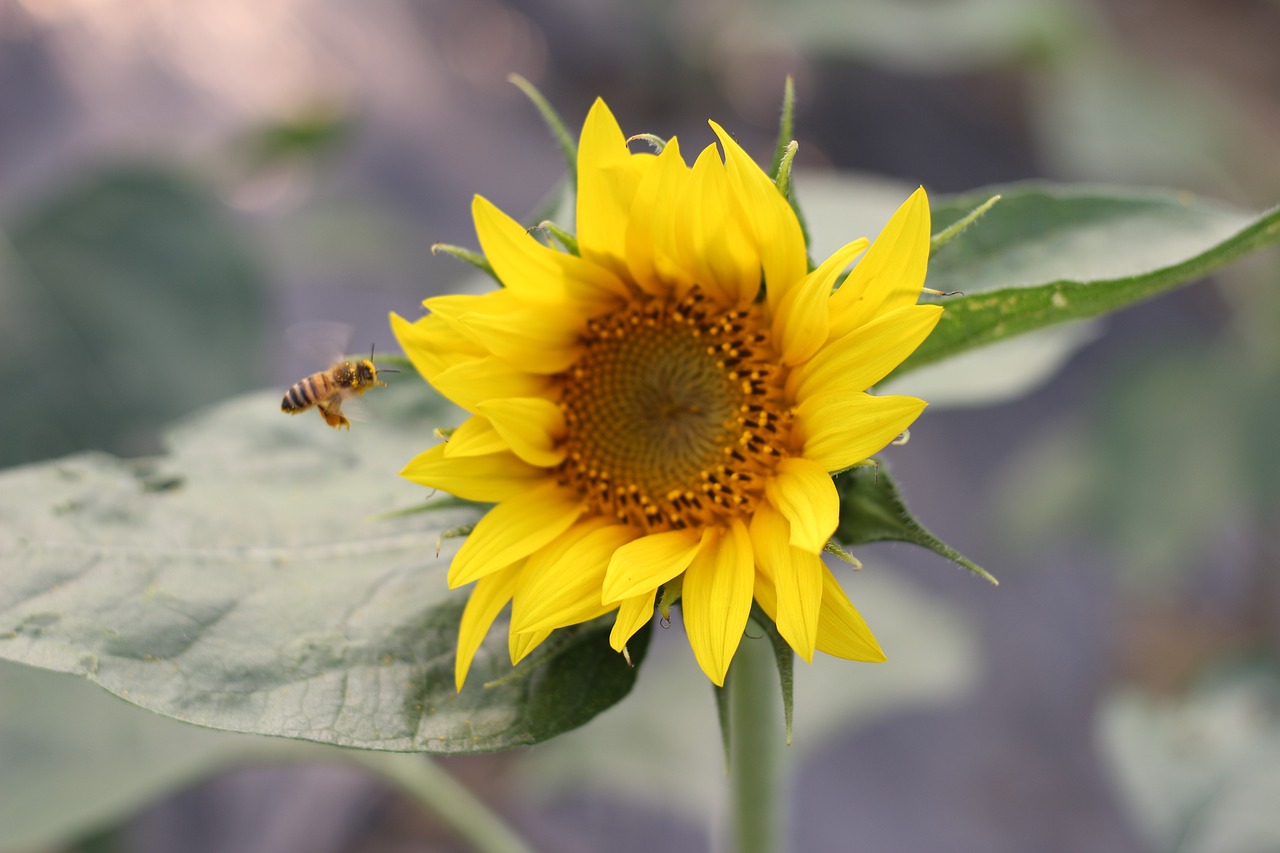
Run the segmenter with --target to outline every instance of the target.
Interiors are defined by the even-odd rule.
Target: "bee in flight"
[[[373,361],[373,349],[370,358],[357,361],[342,360],[334,363],[329,369],[315,373],[295,383],[284,396],[281,405],[281,411],[294,415],[316,407],[327,424],[335,429],[350,428],[350,421],[342,413],[342,402],[349,397],[361,395],[371,388],[387,386],[385,382],[378,380],[378,370]],[[383,369],[388,373],[398,372],[391,369]]]

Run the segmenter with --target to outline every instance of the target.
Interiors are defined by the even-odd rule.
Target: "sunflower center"
[[[763,492],[763,477],[784,453],[791,419],[782,397],[782,376],[762,312],[757,306],[727,311],[713,307],[697,288],[680,300],[645,298],[614,314],[592,320],[582,340],[582,357],[560,379],[567,426],[567,457],[559,470],[562,481],[577,488],[598,512],[650,531],[700,525],[724,516],[751,512]]]

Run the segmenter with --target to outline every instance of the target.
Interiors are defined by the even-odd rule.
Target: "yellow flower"
[[[852,660],[883,661],[879,645],[820,557],[838,522],[839,500],[830,474],[850,467],[882,449],[921,413],[924,401],[865,393],[919,345],[940,318],[939,306],[918,304],[929,251],[929,207],[922,188],[903,204],[874,243],[851,241],[810,273],[801,228],[785,197],[723,129],[712,123],[725,157],[711,144],[687,167],[675,138],[658,154],[632,153],[606,104],[596,101],[583,127],[578,158],[577,256],[547,248],[483,197],[472,208],[481,248],[505,287],[489,294],[431,297],[427,315],[413,323],[392,314],[393,331],[419,371],[440,392],[472,415],[448,439],[410,461],[402,476],[472,501],[494,502],[451,562],[449,586],[475,584],[461,622],[455,677],[460,690],[474,655],[498,613],[511,602],[509,645],[514,665],[555,630],[617,611],[610,642],[617,651],[652,618],[659,589],[668,602],[678,590],[689,642],[704,673],[720,686],[743,634],[753,597],[805,661],[817,650]],[[865,252],[842,286],[832,291],[842,272]]]

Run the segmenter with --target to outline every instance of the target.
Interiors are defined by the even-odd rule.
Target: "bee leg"
[[[317,408],[328,425],[336,429],[346,428],[350,429],[350,422],[341,412],[341,407],[336,402],[328,405],[322,404],[318,404]]]

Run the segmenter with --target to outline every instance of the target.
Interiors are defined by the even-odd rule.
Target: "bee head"
[[[374,352],[374,346],[371,344],[370,356],[368,360],[362,361],[360,367],[360,377],[362,381],[374,382],[379,371],[375,366],[373,362]],[[382,368],[380,372],[387,373],[398,373],[398,370],[390,368]],[[366,368],[369,373],[366,374]]]

